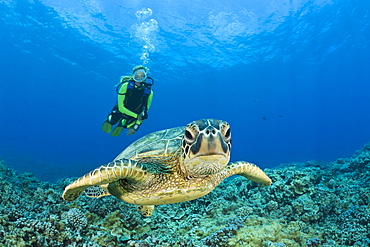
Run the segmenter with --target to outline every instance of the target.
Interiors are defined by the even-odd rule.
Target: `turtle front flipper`
[[[111,195],[108,190],[107,187],[109,184],[106,184],[102,185],[95,185],[84,190],[85,194],[89,197],[97,198],[105,196]]]
[[[268,186],[272,184],[272,181],[260,168],[253,164],[247,162],[241,161],[237,161],[239,162],[233,162],[229,163],[227,169],[226,167],[229,176],[236,175],[240,175],[245,177],[252,181],[253,181],[263,186]]]
[[[148,176],[157,170],[161,170],[161,172],[165,172],[167,167],[162,167],[159,165],[153,166],[152,164],[140,163],[127,159],[121,159],[109,163],[94,170],[78,179],[66,187],[62,196],[64,200],[69,201],[73,201],[77,199],[85,189],[95,185],[103,185],[111,183],[116,181],[120,179],[124,179],[136,181],[139,181]]]

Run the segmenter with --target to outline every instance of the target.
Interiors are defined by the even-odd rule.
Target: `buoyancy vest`
[[[135,86],[135,81],[131,80],[126,83],[128,83],[126,92],[122,94],[118,92],[121,85],[122,86],[124,82],[121,83],[117,88],[117,93],[121,95],[125,95],[124,104],[125,107],[129,110],[137,114],[139,114],[147,110],[148,98],[151,93],[151,86],[154,84],[145,83],[140,87]],[[148,77],[150,79],[154,82],[153,79]]]

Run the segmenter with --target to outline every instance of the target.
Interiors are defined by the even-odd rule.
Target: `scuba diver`
[[[111,111],[106,120],[102,126],[102,132],[111,133],[111,136],[119,136],[124,128],[127,129],[127,135],[132,135],[137,131],[144,120],[148,118],[148,111],[151,105],[153,96],[153,92],[150,87],[154,84],[154,80],[150,77],[148,77],[148,68],[140,65],[133,68],[132,75],[128,76],[123,76],[120,78],[120,82],[116,89],[118,96],[118,101]],[[112,126],[116,124],[117,125],[112,132]],[[151,82],[147,82],[147,80],[151,80]]]

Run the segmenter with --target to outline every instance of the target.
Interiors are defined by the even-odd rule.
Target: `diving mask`
[[[146,80],[147,78],[147,74],[145,70],[144,69],[140,69],[136,71],[135,71],[133,75],[133,80],[136,82],[142,82]]]

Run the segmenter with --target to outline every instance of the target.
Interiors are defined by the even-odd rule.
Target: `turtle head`
[[[186,126],[184,136],[182,142],[182,146],[184,158],[184,168],[189,176],[194,177],[210,175],[217,173],[224,169],[228,163],[230,158],[231,138],[230,125],[225,121],[213,119],[204,119],[191,122]]]

